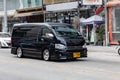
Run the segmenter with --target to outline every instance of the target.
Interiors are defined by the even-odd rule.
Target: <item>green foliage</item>
[[[104,40],[105,30],[105,25],[103,25],[99,26],[96,30],[97,40],[99,41],[103,41]]]

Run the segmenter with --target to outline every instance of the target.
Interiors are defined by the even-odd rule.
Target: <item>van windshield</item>
[[[51,27],[55,30],[55,31],[57,35],[57,36],[70,37],[74,37],[81,36],[79,32],[75,29],[74,30],[73,26],[69,25],[55,25]]]

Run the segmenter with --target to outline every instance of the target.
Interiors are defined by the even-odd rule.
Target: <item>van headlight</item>
[[[67,47],[65,45],[61,44],[55,44],[55,48],[58,49],[65,49]]]

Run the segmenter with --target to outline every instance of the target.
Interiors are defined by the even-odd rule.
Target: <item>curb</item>
[[[116,46],[86,46],[88,50],[88,52],[117,52]]]

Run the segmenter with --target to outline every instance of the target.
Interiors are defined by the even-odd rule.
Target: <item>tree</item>
[[[102,44],[104,39],[105,33],[105,25],[102,25],[96,29],[97,40],[98,42],[102,42]]]

